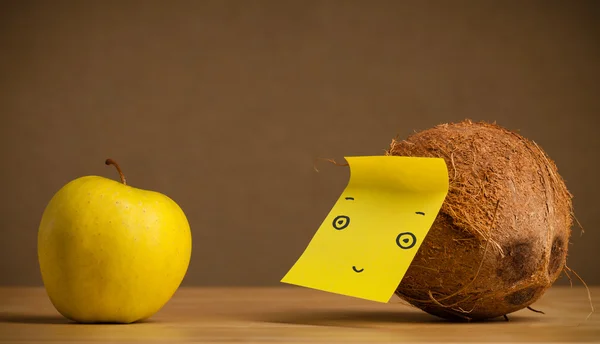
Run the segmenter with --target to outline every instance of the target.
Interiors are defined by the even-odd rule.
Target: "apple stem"
[[[110,159],[106,159],[105,164],[108,165],[114,165],[116,168],[120,176],[121,182],[125,185],[127,185],[126,179],[119,165],[114,160],[109,158]]]

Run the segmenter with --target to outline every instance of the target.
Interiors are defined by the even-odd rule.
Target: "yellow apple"
[[[98,176],[84,176],[71,181],[58,190],[44,210],[38,232],[38,257],[43,283],[51,302],[60,314],[67,318],[80,323],[130,323],[149,318],[161,309],[171,298],[179,287],[187,271],[191,256],[192,240],[189,223],[182,209],[169,197],[160,193],[129,186],[119,166],[111,159],[106,159],[106,165],[115,165],[121,177],[121,182]]]

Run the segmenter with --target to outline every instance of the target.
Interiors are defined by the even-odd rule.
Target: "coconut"
[[[403,300],[433,315],[448,319],[482,320],[506,315],[530,306],[555,282],[565,267],[572,222],[572,198],[554,163],[536,143],[498,125],[484,122],[476,123],[466,120],[459,123],[443,124],[414,134],[403,140],[393,140],[384,155],[443,158],[448,166],[449,190],[441,209],[395,293]]]

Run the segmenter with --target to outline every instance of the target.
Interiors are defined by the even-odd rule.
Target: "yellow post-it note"
[[[396,156],[364,156],[360,157],[346,157],[350,170],[350,178],[347,186],[317,231],[301,256],[280,282],[380,302],[388,302],[404,276],[435,219],[447,194],[449,185],[447,166],[442,158],[400,157]]]

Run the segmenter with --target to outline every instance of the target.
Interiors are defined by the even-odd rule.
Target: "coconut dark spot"
[[[503,280],[509,283],[514,283],[522,280],[530,276],[536,271],[536,266],[531,262],[536,260],[532,256],[532,244],[525,242],[516,242],[518,243],[503,247],[503,248],[506,253],[506,257],[502,259],[502,263],[496,272],[499,277],[503,278]]]
[[[566,255],[566,251],[564,247],[565,241],[560,235],[554,238],[552,245],[548,269],[548,272],[550,276],[554,275],[562,266]]]
[[[539,287],[535,287],[531,286],[533,287],[528,287],[517,291],[508,295],[504,298],[506,302],[512,305],[522,305],[532,300],[538,291]]]

